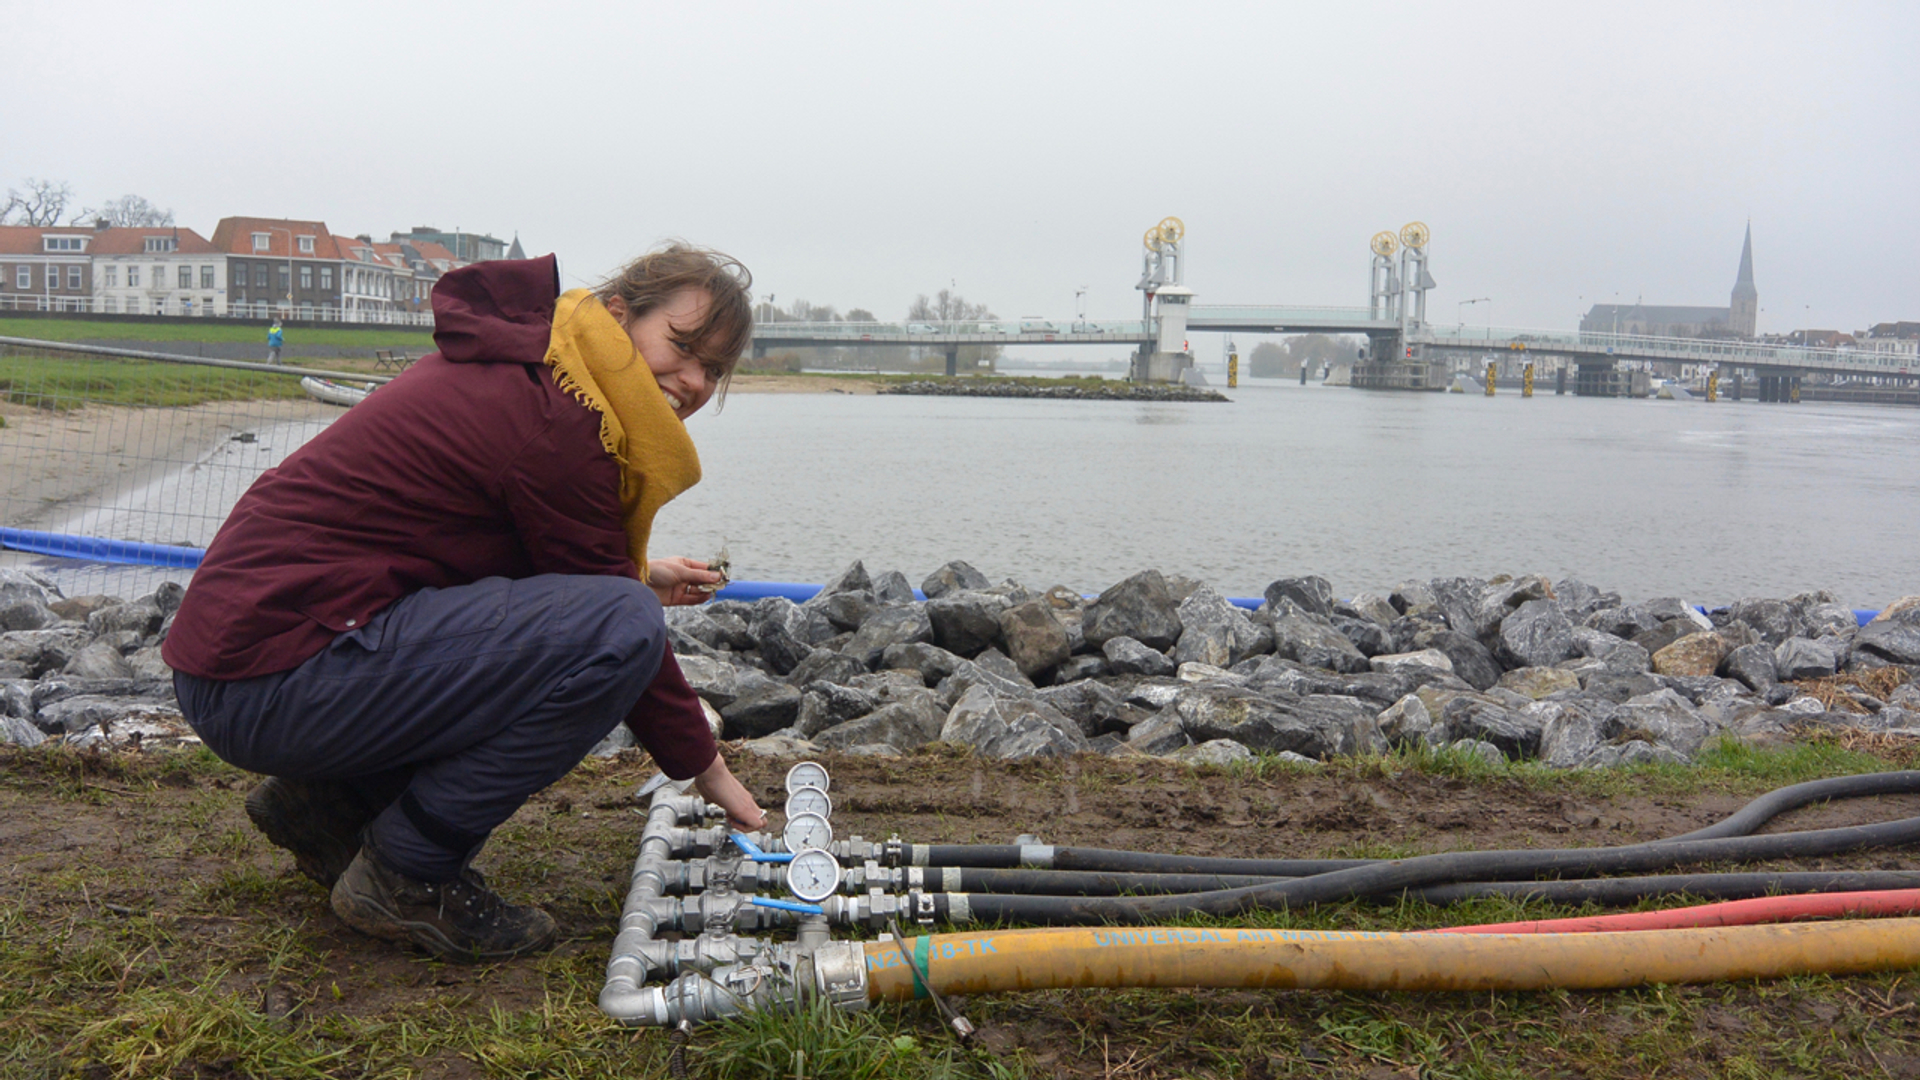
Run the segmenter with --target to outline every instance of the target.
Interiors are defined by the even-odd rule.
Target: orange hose
[[[1773,923],[1810,919],[1869,916],[1900,916],[1920,913],[1920,889],[1775,896],[1656,911],[1599,916],[1448,927],[1424,932],[1439,934],[1508,934],[1609,932],[1680,929]]]
[[[945,934],[908,939],[912,968],[892,940],[865,942],[869,1000],[906,1000],[923,995],[922,982],[946,994],[1085,987],[1215,987],[1423,991],[1589,989],[1771,978],[1814,973],[1847,974],[1920,968],[1920,919],[1875,919],[1778,926],[1725,927],[1611,934],[1464,935],[1177,927],[1054,928]]]

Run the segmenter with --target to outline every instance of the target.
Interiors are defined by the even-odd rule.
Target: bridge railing
[[[1140,335],[1147,332],[1146,324],[1140,321],[1014,319],[1006,320],[907,321],[893,322],[755,322],[754,337],[764,340],[797,339],[826,339],[856,343],[872,338],[903,339],[979,336],[986,337],[1041,334]]]
[[[1189,308],[1189,326],[1198,323],[1228,323],[1282,326],[1302,324],[1352,325],[1367,328],[1397,328],[1398,321],[1374,319],[1370,308],[1339,306],[1195,305]]]
[[[1529,328],[1428,325],[1416,338],[1437,344],[1507,350],[1517,345],[1542,351],[1559,347],[1585,354],[1651,357],[1702,363],[1750,364],[1842,369],[1891,374],[1905,373],[1914,363],[1913,358],[1897,354],[1848,349],[1823,348],[1705,338],[1690,338]]]

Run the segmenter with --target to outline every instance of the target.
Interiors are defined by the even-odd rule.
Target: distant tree
[[[84,209],[73,217],[74,222],[99,222],[118,227],[141,227],[170,226],[174,224],[174,215],[171,209],[162,209],[153,205],[143,197],[128,193],[99,207]]]
[[[948,289],[941,289],[931,297],[920,294],[910,306],[907,315],[908,323],[959,323],[996,321],[998,317],[984,303],[972,303]],[[956,363],[962,372],[973,372],[983,368],[991,369],[1004,350],[1002,346],[961,346]],[[941,349],[916,348],[915,367],[944,370],[945,354]]]
[[[1327,363],[1352,363],[1356,358],[1360,342],[1355,338],[1317,334],[1289,336],[1281,343],[1265,341],[1256,346],[1248,356],[1248,374],[1258,377],[1296,377],[1303,364],[1314,370]]]
[[[1297,373],[1297,362],[1289,367],[1287,351],[1283,346],[1271,341],[1264,341],[1254,347],[1248,358],[1248,372],[1251,377],[1283,377]]]
[[[72,197],[72,189],[68,183],[27,178],[24,191],[9,188],[4,207],[0,207],[0,224],[9,224],[33,226],[50,226],[57,225]]]
[[[874,313],[862,308],[851,308],[846,312],[845,320],[849,322],[877,322],[878,318]]]

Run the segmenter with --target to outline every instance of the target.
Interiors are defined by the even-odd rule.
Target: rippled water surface
[[[873,571],[899,568],[915,583],[949,558],[965,558],[993,578],[1094,591],[1147,566],[1194,576],[1235,595],[1256,595],[1276,576],[1325,575],[1341,593],[1388,587],[1406,578],[1534,572],[1577,577],[1635,598],[1677,594],[1708,603],[1827,587],[1858,608],[1920,591],[1920,411],[1876,406],[1640,401],[1541,396],[1380,393],[1263,381],[1231,392],[1233,404],[1150,404],[822,394],[735,394],[721,414],[692,421],[707,478],[661,513],[654,552],[707,556],[726,540],[740,578],[821,582],[858,557]]]

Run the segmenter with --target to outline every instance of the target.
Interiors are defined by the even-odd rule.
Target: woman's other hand
[[[731,773],[722,755],[717,754],[708,768],[694,777],[694,785],[703,798],[726,811],[730,828],[740,831],[752,831],[763,829],[767,823],[766,816],[748,791]]]
[[[709,570],[707,562],[681,557],[649,560],[647,585],[655,592],[663,606],[696,605],[710,600],[713,594],[709,589],[724,583],[725,579],[720,573]]]

